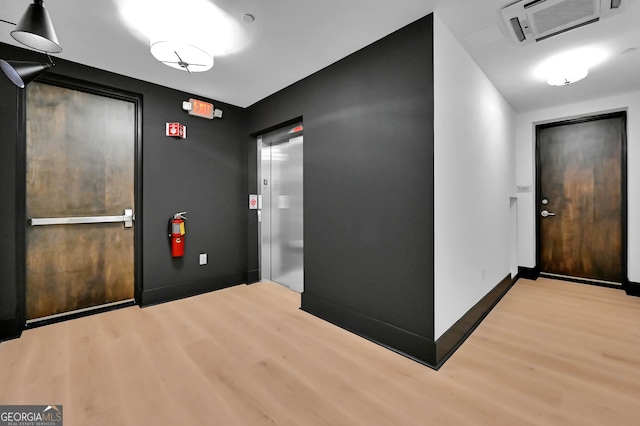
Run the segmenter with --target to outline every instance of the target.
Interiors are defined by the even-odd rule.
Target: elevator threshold
[[[271,279],[262,279],[261,282],[271,282],[275,284],[280,285],[289,289],[291,288],[287,285],[281,282]]]
[[[301,292],[296,289],[295,284],[296,284],[298,279],[293,274],[289,273],[289,274],[284,275],[277,280],[271,279],[266,279],[262,281],[271,282],[280,285],[296,293],[300,294]],[[293,285],[285,284],[288,282],[293,283]]]
[[[134,299],[128,299],[120,301],[112,302],[108,303],[56,314],[43,317],[26,320],[25,324],[26,328],[36,327],[75,318],[89,315],[95,313],[105,312],[111,310],[122,307],[132,306],[136,304]]]

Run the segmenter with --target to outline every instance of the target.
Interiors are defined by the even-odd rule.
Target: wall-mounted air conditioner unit
[[[506,24],[508,32],[512,35],[513,40],[520,46],[534,41],[538,42],[570,30],[596,22],[621,11],[627,0],[524,0],[503,8],[501,12]]]

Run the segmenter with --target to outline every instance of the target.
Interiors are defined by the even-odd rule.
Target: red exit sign
[[[214,119],[214,106],[212,103],[201,101],[196,99],[190,98],[189,103],[191,104],[191,108],[188,112],[188,114],[208,119]]]

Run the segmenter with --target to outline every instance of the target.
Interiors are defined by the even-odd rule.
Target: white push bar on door
[[[28,223],[32,226],[51,225],[85,224],[106,223],[111,223],[124,222],[124,228],[132,228],[134,218],[132,209],[125,209],[123,215],[111,216],[98,216],[76,217],[46,218],[30,218]]]

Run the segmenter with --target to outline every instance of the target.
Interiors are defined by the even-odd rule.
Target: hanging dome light
[[[52,64],[34,62],[20,61],[6,61],[0,58],[0,68],[15,86],[24,89],[27,84],[52,67]]]
[[[59,53],[63,51],[60,45],[48,12],[45,7],[44,0],[34,0],[33,4],[29,5],[26,11],[18,23],[15,29],[11,32],[11,36],[17,41],[29,47],[48,53]]]
[[[63,50],[59,43],[52,23],[43,0],[34,0],[33,4],[29,5],[26,11],[16,26],[11,35],[15,40],[28,47],[39,50],[46,53],[50,63],[43,63],[23,61],[17,61],[0,59],[0,69],[16,87],[24,89],[27,84],[55,65],[48,53],[58,53]]]

